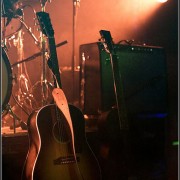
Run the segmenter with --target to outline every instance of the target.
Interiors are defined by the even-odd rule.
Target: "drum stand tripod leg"
[[[23,130],[27,130],[27,124],[20,119],[13,111],[10,105],[8,104],[6,107],[6,108],[9,113],[13,118],[13,125],[14,133],[16,133],[16,120],[19,122],[22,129]]]

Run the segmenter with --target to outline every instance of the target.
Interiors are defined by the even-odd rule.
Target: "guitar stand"
[[[13,118],[13,125],[9,127],[11,128],[9,129],[13,129],[14,131],[14,135],[16,133],[16,129],[18,126],[16,123],[16,119],[19,123],[19,125],[22,129],[23,130],[27,130],[27,124],[18,117],[13,111],[10,105],[8,104],[6,107],[6,109]]]

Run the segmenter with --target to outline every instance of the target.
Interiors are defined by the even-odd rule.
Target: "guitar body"
[[[69,105],[69,109],[72,121],[74,133],[75,153],[76,154],[74,157],[70,130],[68,126],[67,121],[64,117],[62,112],[60,112],[61,119],[61,123],[65,123],[61,126],[57,125],[56,117],[57,119],[57,107],[55,104],[51,104],[44,107],[30,116],[28,122],[29,141],[30,145],[28,154],[25,163],[22,176],[22,179],[31,180],[77,180],[81,179],[86,180],[97,180],[101,179],[101,174],[99,165],[96,158],[90,148],[86,140],[85,134],[84,123],[84,119],[82,114],[80,110],[72,105]],[[67,125],[64,132],[59,134],[59,128],[63,128]]]

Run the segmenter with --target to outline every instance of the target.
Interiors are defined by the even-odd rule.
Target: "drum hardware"
[[[10,63],[7,55],[5,50],[4,49],[3,47],[2,50],[2,69],[1,67],[2,72],[1,72],[3,77],[2,80],[2,112],[3,110],[3,113],[6,108],[7,102],[8,104],[11,95],[12,89],[12,71]]]
[[[28,118],[30,114],[27,111],[17,99],[17,96],[16,99],[12,92],[11,96],[14,100],[16,104],[11,106],[9,103],[5,105],[4,112],[2,114],[2,126],[9,126],[11,130],[12,129],[16,128],[21,126],[22,130],[26,130],[26,124],[25,122],[27,118]],[[23,122],[22,119],[25,119]],[[21,119],[20,117],[21,115]],[[15,130],[14,131],[15,133]]]
[[[41,82],[43,81],[42,80],[38,81],[31,87],[30,91],[33,96],[34,100],[34,102],[32,104],[32,108],[35,110],[39,109],[43,104],[47,105],[45,104],[51,103],[53,102],[52,93],[53,87],[54,87],[50,82],[46,80],[45,82]],[[43,92],[43,88],[45,88],[46,91]],[[40,94],[43,94],[43,96],[40,96]]]
[[[39,53],[36,53],[31,56],[27,58],[17,62],[11,65],[11,67],[17,66],[19,64],[26,62],[28,62],[35,59],[37,57],[42,55],[42,52],[37,52]],[[66,40],[62,42],[57,44],[56,47],[59,47],[66,44],[67,43],[68,43]],[[47,50],[46,51],[47,53]]]
[[[24,75],[22,72],[22,66],[20,65],[18,65],[18,71],[17,75],[13,75],[12,77],[12,71],[11,67],[9,67],[10,72],[11,76],[11,91],[9,94],[8,98],[3,104],[3,109],[6,113],[5,112],[2,116],[2,118],[4,125],[9,125],[10,127],[10,129],[14,129],[14,133],[16,132],[15,129],[16,128],[20,126],[24,130],[26,129],[24,124],[24,121],[22,121],[22,118],[24,118],[22,111],[22,109],[26,116],[30,116],[29,115],[32,109],[30,109],[30,108],[32,104],[31,100],[32,101],[29,97],[31,97],[31,94],[29,94],[29,87],[30,87],[28,83],[31,82],[25,77],[28,77],[28,75],[26,71]],[[23,41],[22,34],[23,34],[22,31],[19,31],[18,34],[18,39],[16,43],[16,44],[18,48],[18,55],[22,60],[23,54],[23,44],[22,39]],[[15,96],[12,92],[12,82],[14,79],[15,83],[18,83],[18,91]],[[10,99],[11,94],[16,103],[17,104],[11,107],[9,103],[8,103]],[[4,75],[3,77],[4,82],[5,84],[7,77],[6,79]],[[7,72],[4,70],[7,74],[9,74],[7,70]],[[6,63],[6,64],[10,66],[10,64]],[[24,64],[23,63],[25,69],[26,68]],[[19,107],[16,106],[18,105]],[[19,113],[18,115],[16,114]],[[13,121],[13,126],[12,124]],[[20,106],[20,110],[19,108]]]
[[[29,61],[40,55],[42,55],[42,67],[41,80],[36,83],[35,84],[35,85],[28,88],[27,84],[27,80],[20,74],[21,78],[20,84],[24,84],[27,90],[25,93],[19,89],[18,100],[19,101],[21,105],[25,105],[31,109],[33,110],[34,108],[36,109],[40,107],[37,107],[39,100],[37,102],[33,95],[34,94],[33,90],[39,88],[41,89],[42,98],[41,102],[43,103],[40,106],[47,104],[49,93],[48,95],[49,89],[46,88],[49,88],[51,86],[49,82],[47,81],[46,76],[46,63],[48,55],[46,48],[46,42],[41,32],[40,31],[40,35],[41,41],[39,42],[38,40],[33,33],[32,34],[31,28],[29,28],[21,17],[17,17],[19,20],[23,25],[27,31],[29,33],[40,50],[40,52],[35,54],[33,56],[23,60],[22,61],[12,65],[12,67],[16,65],[18,66],[22,64],[24,62]],[[42,4],[42,9],[46,8],[43,5]],[[23,99],[21,102],[21,98],[24,99],[25,97],[25,102]],[[40,96],[38,93],[38,100]],[[36,85],[37,87],[35,87]],[[35,11],[34,12],[35,14]]]
[[[32,103],[30,98],[33,96],[30,93],[29,95],[29,90],[31,86],[31,83],[26,70],[26,66],[25,64],[21,64],[17,66],[18,68],[17,76],[18,87],[18,91],[15,95],[18,101],[21,105],[21,106],[25,106],[29,111],[29,113],[30,113],[32,109],[31,105]],[[18,35],[17,44],[18,53],[19,59],[23,59],[24,54],[23,51],[23,35],[22,31],[19,31]],[[23,67],[24,67],[25,73],[24,75],[23,71]]]
[[[23,16],[23,12],[22,9],[19,8],[19,4],[18,0],[13,0],[7,1],[9,0],[3,0],[1,6],[2,4],[2,14],[1,19],[2,19],[1,23],[2,27],[2,40],[5,47],[7,42],[6,38],[11,38],[11,36],[15,35],[22,27],[22,23],[18,23],[20,22],[15,18],[22,16]]]
[[[4,23],[2,23],[2,30],[3,28],[2,33],[2,35],[3,39],[8,38],[12,38],[10,37],[18,33],[18,31],[22,29],[22,23],[16,18],[11,19],[11,20],[7,26],[6,24],[7,18],[2,18],[2,19]]]
[[[28,109],[29,113],[33,110],[32,106],[33,102],[36,102],[33,99],[33,95],[30,93],[29,93],[31,85],[30,80],[28,76],[28,73],[24,74],[22,72],[22,65],[24,65],[24,68],[26,72],[26,68],[25,64],[19,63],[17,61],[18,73],[17,77],[18,75],[17,81],[18,79],[19,87],[18,92],[14,97],[16,96],[18,101],[21,108],[24,106]],[[31,30],[24,21],[22,17],[18,16],[17,17],[17,18],[25,28],[30,35],[33,39],[35,43],[38,47],[38,48],[42,48],[40,46],[40,42],[38,40],[32,32]],[[23,59],[23,54],[22,56],[23,50],[23,44],[21,35],[20,35],[17,42],[19,46],[18,48],[19,54],[19,59]],[[21,61],[23,62],[25,61]]]
[[[32,32],[30,27],[27,26],[27,25],[21,17],[18,17],[19,20],[24,26],[27,31],[31,36],[34,40],[35,44],[40,48],[41,48],[40,45],[40,43],[36,37]]]
[[[39,28],[40,34],[40,43],[36,41],[35,42],[40,48],[40,52],[36,54],[35,55],[35,56],[42,55],[42,66],[41,77],[40,81],[37,81],[31,89],[31,92],[37,101],[36,105],[38,105],[38,107],[33,107],[36,109],[41,107],[47,104],[52,102],[53,98],[52,95],[52,91],[53,87],[51,83],[47,81],[47,62],[49,58],[48,52],[46,47],[47,43],[46,42],[46,38],[43,34]],[[40,1],[41,5],[42,11],[45,11],[45,6],[47,1],[46,0],[42,0]],[[67,43],[67,41],[65,41],[61,43],[60,42],[59,46]],[[28,32],[32,32],[27,28]],[[30,60],[31,58],[31,57],[27,59]],[[52,80],[54,79],[52,78],[51,78]],[[42,94],[41,95],[41,96],[38,95]],[[39,90],[40,88],[40,92]],[[35,105],[34,103],[33,105]]]
[[[40,43],[36,37],[32,32],[30,27],[28,27],[23,18],[24,14],[23,13],[23,9],[26,7],[31,7],[33,10],[34,14],[36,13],[34,9],[29,5],[25,5],[27,6],[22,6],[22,9],[18,8],[15,10],[9,9],[7,13],[3,15],[3,21],[2,25],[4,26],[3,29],[2,33],[3,41],[6,42],[6,40],[4,39],[8,38],[8,40],[12,36],[18,33],[22,28],[24,26],[27,31],[34,40],[35,43],[41,50]],[[19,26],[14,28],[13,25],[16,26],[18,25]],[[13,32],[11,31],[15,29],[16,29],[15,32]]]
[[[3,82],[2,84],[4,88],[2,91],[2,108],[3,112],[2,117],[3,123],[11,123],[12,119],[14,123],[13,127],[12,124],[10,127],[12,130],[12,126],[15,134],[15,129],[17,126],[16,120],[18,120],[19,124],[22,124],[23,121],[19,118],[21,116],[22,119],[22,109],[25,113],[25,114],[29,116],[31,110],[32,113],[34,102],[33,96],[30,92],[30,89],[31,85],[29,85],[30,81],[26,69],[25,64],[19,64],[17,65],[18,69],[18,73],[13,78],[12,73],[12,70],[6,53],[5,52],[6,43],[7,37],[4,36],[3,49],[3,60],[2,64],[3,66],[2,70],[3,78]],[[15,42],[14,40],[15,46],[17,46],[19,59],[23,59],[23,41],[21,28],[16,31],[17,33],[18,31],[18,40]],[[40,49],[40,43],[20,16],[17,15],[16,19],[13,16],[13,19],[17,20],[26,28],[28,32],[35,41],[35,43]],[[14,79],[17,84],[18,82],[18,91],[15,95],[10,93],[12,93],[12,80]],[[8,104],[11,94],[16,103],[11,109],[10,105]],[[22,65],[24,65],[25,70],[25,74],[22,73]],[[20,112],[21,115],[18,117],[16,111]],[[5,27],[4,31],[4,35],[5,33],[7,27]],[[19,110],[17,106],[17,104],[20,108]],[[8,25],[7,21],[5,25]],[[21,127],[24,129],[24,126]]]
[[[24,122],[20,119],[20,115],[17,116],[17,112],[16,111],[17,109],[19,113],[18,105],[19,106],[21,111],[22,109],[24,113],[29,116],[30,113],[34,110],[46,104],[51,101],[52,103],[52,99],[48,99],[53,86],[52,85],[51,83],[47,81],[46,76],[46,68],[44,67],[47,60],[47,50],[45,47],[45,40],[42,36],[41,42],[39,42],[35,36],[31,31],[31,28],[28,27],[24,21],[23,18],[19,17],[17,13],[16,17],[12,18],[10,23],[8,26],[10,25],[13,20],[20,22],[21,28],[17,28],[19,29],[14,33],[14,32],[7,35],[4,42],[10,39],[14,39],[15,38],[14,34],[18,33],[18,36],[22,36],[22,27],[23,25],[34,40],[36,45],[40,48],[41,52],[37,53],[30,57],[25,59],[23,59],[23,49],[22,51],[23,46],[22,37],[19,37],[19,43],[20,43],[18,48],[19,52],[19,59],[21,59],[22,60],[16,63],[14,63],[11,67],[9,62],[8,65],[10,66],[2,69],[9,69],[2,73],[7,75],[8,81],[6,78],[6,84],[2,86],[7,88],[3,91],[3,96],[5,96],[3,100],[3,111],[6,111],[6,114],[3,114],[3,118],[5,116],[6,120],[10,115],[12,120],[12,118],[17,120],[14,121],[20,120],[17,122]],[[43,56],[43,63],[42,76],[40,81],[38,81],[32,86],[28,83],[30,83],[28,76],[28,74],[23,74],[22,72],[22,68],[21,64],[25,66],[23,63],[31,60],[41,55]],[[19,91],[15,94],[12,93],[12,81],[14,80],[19,85],[18,90]],[[42,103],[41,105],[38,104],[34,95],[32,94],[36,94],[36,99],[41,98],[39,95],[41,95],[36,91],[40,87],[42,91]],[[8,104],[11,94],[14,101],[15,99],[16,105],[9,108],[9,102]],[[17,75],[12,75],[12,69],[10,69],[14,67],[16,66],[18,67],[18,71]],[[67,41],[64,41],[56,45],[59,47],[67,43]],[[18,125],[14,124],[14,128]],[[5,48],[5,44],[3,49],[4,50]],[[8,58],[6,58],[8,62]],[[6,64],[3,66],[7,66]]]
[[[25,75],[26,74],[20,74],[19,78],[18,79],[19,88],[17,93],[15,95],[16,98],[19,103],[21,108],[24,107],[26,112],[26,114],[30,114],[33,110],[33,103],[35,106],[35,101],[32,93],[31,92],[31,87],[33,86],[29,85],[29,82]]]
[[[11,47],[11,42],[9,41],[13,40],[14,42],[15,36],[15,35],[10,36],[12,37],[6,38],[3,40],[2,41],[1,46],[4,47],[5,51],[7,51],[8,53],[8,51],[12,46]]]
[[[7,111],[13,119],[13,123],[10,127],[10,129],[13,129],[14,131],[14,135],[16,132],[16,128],[20,126],[22,129],[23,130],[27,130],[27,124],[18,117],[13,111],[10,105],[8,104],[7,103],[6,109]],[[19,121],[18,122],[18,123],[15,122]]]
[[[22,52],[22,47],[18,47],[19,53],[19,54],[21,61],[17,61],[19,62],[13,64],[12,67],[17,66],[18,68],[21,72],[18,72],[17,79],[19,85],[18,92],[14,95],[14,98],[20,107],[26,109],[26,113],[31,113],[33,110],[38,108],[44,105],[48,102],[48,96],[52,93],[49,93],[49,90],[51,90],[51,83],[48,82],[45,76],[46,76],[46,70],[45,63],[47,60],[48,53],[45,47],[45,40],[41,38],[41,42],[39,42],[33,33],[32,34],[31,28],[29,28],[21,17],[17,17],[19,20],[23,25],[27,31],[31,36],[35,42],[35,43],[41,51],[28,58],[24,59],[23,59],[21,54]],[[42,61],[43,65],[41,77],[41,81],[36,82],[34,86],[29,86],[28,82],[30,82],[26,72],[26,75],[22,73],[22,64],[26,68],[24,63],[31,60],[41,55],[42,55],[43,59]],[[40,92],[42,94],[42,100],[40,100],[43,103],[39,105],[39,100],[40,96],[39,97]],[[18,46],[23,46],[21,37],[19,38],[17,43],[22,44]],[[64,44],[68,42],[66,41],[65,41],[57,45],[60,46]],[[33,94],[37,94],[38,93],[37,100]],[[41,91],[38,90],[40,87]]]
[[[2,16],[5,17],[9,17],[10,19],[11,15],[13,18],[16,14],[21,15],[22,15],[22,12],[20,8],[19,10],[20,4],[18,1],[19,0],[3,0],[2,3]]]
[[[11,81],[12,83],[12,80],[15,80],[15,83],[18,84],[18,91],[16,94],[12,94],[12,96],[16,103],[25,113],[25,114],[29,114],[38,106],[31,92],[35,89],[37,89],[36,87],[38,83],[38,88],[39,86],[39,84],[44,84],[41,82],[44,82],[46,85],[43,86],[49,87],[51,86],[49,82],[48,84],[47,81],[48,80],[40,82],[38,81],[33,87],[30,84],[30,79],[28,78],[28,74],[23,74],[22,70],[22,66],[26,69],[25,64],[23,64],[27,59],[26,60],[21,62],[22,63],[17,62],[16,66],[17,64],[18,71],[17,75],[14,75],[14,77],[8,77]],[[23,59],[23,48],[22,35],[22,31],[19,31],[18,34],[18,40],[16,40],[14,39],[15,46],[17,46],[19,59]],[[34,40],[36,45],[41,49],[40,44],[40,43],[35,36],[31,31],[31,28],[28,27],[24,21],[23,18],[17,16],[16,19],[17,20],[18,19],[22,26],[23,25],[26,29],[27,31],[31,36]],[[5,110],[5,106],[8,102],[10,98],[11,92],[10,93],[7,94],[9,95],[6,101],[7,102],[3,102],[3,107]],[[31,58],[34,58],[40,55],[42,55],[42,50],[40,53],[34,54],[36,55]],[[65,44],[68,41],[58,44],[58,46]],[[7,87],[9,85],[6,85],[6,90],[3,92],[5,93],[9,87]],[[10,65],[9,63],[8,70],[11,70]],[[6,70],[5,74],[12,74],[12,72],[10,73],[8,73]],[[11,87],[11,91],[12,91],[12,85]],[[11,19],[14,20],[14,19],[15,18]],[[9,37],[12,38],[12,37],[13,36]],[[12,68],[13,66],[13,65],[11,66]],[[7,69],[5,68],[4,68],[2,69]]]

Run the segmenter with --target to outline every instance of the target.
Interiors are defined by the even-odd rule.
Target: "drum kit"
[[[2,110],[1,115],[2,119],[1,123],[2,127],[8,127],[16,134],[16,128],[19,127],[23,130],[27,129],[26,123],[29,116],[33,111],[53,101],[51,93],[53,87],[51,82],[47,80],[46,74],[46,64],[48,56],[48,53],[45,42],[43,39],[44,38],[39,29],[38,31],[42,39],[39,41],[27,25],[23,17],[24,15],[24,10],[25,6],[17,0],[2,0],[2,13],[1,20],[2,28],[1,51],[2,49],[1,62],[2,67],[1,70],[2,89],[1,106]],[[38,56],[42,57],[42,66],[41,79],[37,81],[34,85],[32,85],[28,74],[26,70],[26,62],[33,60]],[[25,28],[28,33],[34,40],[34,45],[38,47],[39,52],[34,54],[28,58],[24,59],[23,40],[23,28]],[[8,44],[12,39],[15,40],[16,38],[16,49],[17,47],[19,61],[14,63],[11,62],[8,55],[8,51],[11,46],[9,48]],[[47,0],[40,0],[40,3],[43,11],[44,11]],[[58,44],[57,47],[59,47],[67,43],[67,41]],[[17,69],[18,69],[15,75],[14,71],[15,67]]]

